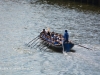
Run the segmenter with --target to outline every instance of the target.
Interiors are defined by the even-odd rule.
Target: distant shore
[[[100,6],[100,0],[69,0],[71,1],[80,2],[81,3],[85,3],[93,5]]]
[[[100,0],[59,0],[60,1],[64,2],[71,1],[75,2],[84,3],[91,5],[100,6]],[[49,1],[55,1],[53,2],[59,1],[57,0],[46,0]]]

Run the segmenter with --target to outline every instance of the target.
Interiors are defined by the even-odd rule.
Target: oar
[[[44,46],[40,48],[40,50],[44,48],[45,46],[44,44]],[[47,45],[47,44],[46,43],[46,45]]]
[[[30,48],[32,48],[38,44],[38,42],[32,47]],[[41,45],[44,41],[43,39],[43,42],[39,45],[37,46],[40,47]]]
[[[43,40],[43,42],[37,47],[40,47],[43,43],[44,45],[45,40]],[[40,48],[40,50],[44,48],[46,46],[44,46]]]
[[[44,48],[45,46],[46,45],[48,45],[48,43],[43,46],[40,48],[40,50]],[[43,42],[39,45],[41,46],[41,44],[45,42],[45,40],[43,40]]]
[[[92,50],[93,50],[93,49],[86,47],[77,43],[74,43],[74,44],[87,49]]]
[[[94,50],[93,49],[83,46],[79,44],[77,45],[79,46],[90,50]]]
[[[28,47],[29,47],[35,43],[37,41],[38,41],[39,38],[35,39]]]
[[[44,47],[40,48],[40,50],[44,48],[46,46],[42,46]]]
[[[34,42],[31,44],[32,47],[31,48],[32,48],[35,46],[40,42],[37,40],[37,42],[35,42],[35,44],[33,45]],[[33,45],[33,46],[32,45]]]
[[[36,37],[27,44],[27,45],[31,43],[31,42],[39,37],[39,35]]]
[[[49,48],[50,44],[48,42],[48,45],[46,49],[44,51],[48,48]]]

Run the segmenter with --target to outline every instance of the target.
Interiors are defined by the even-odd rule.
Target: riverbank
[[[39,0],[39,2],[43,3],[47,3],[52,5],[56,4],[62,7],[67,8],[75,9],[79,11],[89,11],[96,12],[100,14],[100,7],[98,6],[85,3],[72,1],[70,0],[65,0],[67,1],[63,0],[59,0],[61,1],[55,0]]]
[[[89,4],[93,5],[100,6],[100,0],[69,0],[71,1],[83,3]]]
[[[70,1],[73,2],[77,2],[81,4],[83,4],[81,3],[85,4],[89,5],[88,4],[90,5],[94,5],[100,7],[100,0],[58,0],[60,1],[56,0],[41,0],[43,1],[47,1],[51,2],[49,1],[53,2],[51,1],[56,2],[61,2],[65,3]]]

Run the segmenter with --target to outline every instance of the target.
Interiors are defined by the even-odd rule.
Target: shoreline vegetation
[[[83,11],[88,12],[86,11],[90,12],[89,11],[91,12],[100,13],[100,4],[96,4],[97,3],[95,2],[95,4],[92,4],[90,3],[92,2],[88,3],[84,2],[87,0],[83,1],[85,0],[38,0],[40,1],[36,1],[36,3],[40,3],[45,4],[46,3],[51,5],[55,5],[56,4],[65,8],[75,9],[79,11]],[[34,2],[32,1],[29,3],[34,4]],[[93,1],[97,1],[98,0],[95,0]],[[96,2],[98,3],[100,2]],[[88,0],[88,1],[89,1],[90,0]],[[91,0],[91,1],[92,1],[92,0]],[[100,1],[100,0],[99,0],[99,1]]]
[[[82,4],[83,3],[91,5],[99,6],[100,8],[100,0],[43,0],[41,1],[46,1],[51,2],[49,1],[54,2],[61,2],[65,3],[70,1],[73,2],[77,2]]]

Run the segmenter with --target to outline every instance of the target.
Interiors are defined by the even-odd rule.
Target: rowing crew
[[[49,42],[50,43],[57,45],[62,45],[63,42],[68,42],[69,35],[68,34],[66,29],[64,35],[64,36],[60,34],[53,32],[46,31],[48,32],[46,32],[44,28],[43,30],[40,34],[40,37],[44,40]]]

